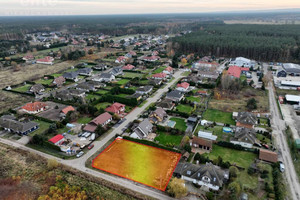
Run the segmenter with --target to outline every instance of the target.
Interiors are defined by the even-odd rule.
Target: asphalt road
[[[274,91],[273,83],[270,82],[267,88],[269,91],[269,97],[271,116],[272,116],[271,123],[273,131],[273,135],[279,151],[279,159],[284,163],[285,167],[284,177],[287,181],[290,189],[291,198],[294,200],[299,200],[300,198],[299,194],[300,190],[299,180],[298,179],[293,163],[290,153],[288,145],[284,134],[286,128],[285,123],[281,118],[278,108],[275,96]]]
[[[94,141],[94,148],[89,151],[81,157],[77,159],[71,160],[64,160],[41,152],[27,147],[23,145],[13,141],[0,138],[0,142],[6,144],[28,151],[33,152],[42,156],[48,159],[55,159],[62,164],[74,168],[78,170],[114,183],[133,191],[149,196],[156,199],[169,200],[173,199],[165,194],[164,192],[151,188],[123,178],[103,173],[104,172],[92,170],[86,167],[85,168],[85,163],[88,158],[94,154],[101,148],[110,140],[118,134],[122,134],[122,129],[124,128],[132,121],[145,111],[145,110],[150,104],[158,101],[161,97],[163,93],[167,92],[169,87],[176,83],[181,77],[182,79],[181,71],[177,71],[174,75],[174,79],[170,82],[163,88],[158,90],[153,97],[148,98],[146,103],[141,107],[136,108],[130,113],[125,117],[126,119],[123,123],[107,135],[100,141]]]

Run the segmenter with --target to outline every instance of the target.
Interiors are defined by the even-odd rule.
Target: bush
[[[48,159],[47,164],[47,168],[50,170],[57,168],[59,164],[57,160],[55,159]]]
[[[235,166],[231,166],[230,168],[229,166],[229,171],[230,177],[234,178],[237,177],[239,171]]]

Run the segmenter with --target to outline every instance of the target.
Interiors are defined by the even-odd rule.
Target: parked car
[[[93,133],[90,138],[89,140],[92,141],[94,141],[96,136],[96,135],[97,134]]]
[[[80,148],[83,149],[84,149],[86,145],[81,145]]]
[[[93,148],[94,146],[94,144],[90,144],[88,147],[89,150]]]
[[[285,167],[283,163],[281,161],[280,164],[280,171],[283,172],[285,171]]]
[[[76,156],[77,158],[81,157],[84,153],[82,150],[81,152],[79,152]]]
[[[84,136],[87,138],[92,134],[90,133],[88,133]]]
[[[78,134],[78,137],[80,137],[84,134],[82,132]]]
[[[262,144],[263,147],[267,149],[269,149],[269,146],[266,144]]]

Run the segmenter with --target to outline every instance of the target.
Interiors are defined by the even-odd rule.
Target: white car
[[[283,172],[285,171],[285,167],[283,163],[281,161],[280,164],[280,171]]]
[[[76,156],[77,158],[81,157],[84,153],[82,150],[81,152],[79,152]]]

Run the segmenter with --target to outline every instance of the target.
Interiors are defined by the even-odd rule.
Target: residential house
[[[158,86],[162,84],[162,79],[150,79],[149,82],[149,84],[154,86]]]
[[[163,108],[159,107],[154,111],[153,110],[149,116],[149,119],[151,123],[159,123],[163,122],[166,118],[168,116],[166,112]]]
[[[252,60],[242,57],[239,57],[235,58],[231,59],[231,60],[229,64],[229,66],[248,67],[246,68],[254,67],[256,66],[256,62]]]
[[[167,92],[166,99],[176,102],[177,102],[181,101],[184,97],[183,93],[177,90],[174,90],[172,91],[168,93]]]
[[[247,148],[252,148],[253,146],[253,144],[257,143],[256,138],[256,131],[254,129],[250,129],[243,127],[237,127],[235,131],[235,134],[233,138],[232,138],[230,142],[234,144],[240,145]]]
[[[214,80],[218,79],[218,78],[220,74],[218,72],[214,71],[198,71],[198,77],[203,78]]]
[[[15,133],[23,135],[26,135],[32,132],[37,129],[39,127],[37,123],[31,121],[29,122],[21,122],[17,120],[14,116],[10,115],[4,115],[0,117],[0,126],[5,129],[4,130]]]
[[[33,55],[27,55],[23,57],[22,60],[23,60],[27,63],[31,64],[35,63],[35,59]]]
[[[171,77],[174,71],[172,67],[169,66],[167,67],[163,70],[163,73],[167,74],[169,78],[170,77]]]
[[[104,82],[110,82],[114,80],[115,80],[115,76],[109,73],[102,73],[101,75],[97,76],[92,79],[93,81]]]
[[[217,136],[213,135],[212,132],[208,132],[201,130],[198,132],[198,137],[201,138],[213,141],[214,143],[217,139]]]
[[[137,56],[136,52],[132,51],[128,52],[125,56],[125,57],[130,58],[134,57],[132,56]]]
[[[95,85],[88,83],[90,82],[83,82],[78,84],[77,83],[76,89],[78,90],[82,90],[87,92],[92,91],[96,91],[97,89],[93,86]]]
[[[55,92],[54,97],[60,100],[65,101],[71,101],[75,99],[73,98],[79,98],[83,99],[85,96],[85,91],[81,90],[71,89],[64,89],[66,90],[57,91]]]
[[[94,131],[98,128],[96,127],[100,125],[103,127],[108,124],[112,121],[112,116],[107,112],[105,112],[94,119],[85,126],[83,130],[89,132],[96,132]]]
[[[157,103],[157,107],[160,107],[164,109],[165,110],[172,110],[174,108],[175,104],[170,100],[162,100],[161,102]]]
[[[32,93],[36,95],[37,94],[41,94],[45,91],[45,87],[41,84],[36,84],[32,86],[31,87],[29,91]]]
[[[115,63],[125,63],[127,59],[127,57],[123,56],[119,56],[115,61]]]
[[[166,80],[165,79],[167,78],[167,74],[166,74],[162,72],[160,73],[159,73],[152,75],[152,79]]]
[[[287,77],[287,71],[286,73],[285,69],[282,68],[284,67],[279,67],[277,71],[276,72],[276,76],[279,77]]]
[[[65,142],[64,136],[60,134],[57,135],[48,140],[49,142],[54,143],[52,144],[59,146],[64,140]]]
[[[183,163],[179,162],[174,171],[174,175],[175,177],[179,177],[185,180],[198,185],[207,187],[212,190],[217,191],[229,180],[229,171],[227,170],[223,170],[218,166],[214,165],[211,163],[207,163],[204,165],[198,165],[190,163]]]
[[[187,92],[190,86],[190,84],[186,82],[182,82],[182,83],[177,84],[176,90],[183,92]]]
[[[78,73],[76,74],[87,76],[91,76],[93,71],[91,68],[81,68],[76,71]]]
[[[210,62],[202,60],[200,60],[198,61],[194,63],[193,63],[192,68],[193,70],[197,69],[195,70],[202,70],[206,69],[215,68],[219,66],[219,64],[215,62]]]
[[[208,96],[208,95],[207,91],[201,90],[200,90],[195,93],[201,96]]]
[[[65,118],[68,113],[68,112],[75,111],[75,108],[71,106],[69,106],[65,107],[65,108],[61,110],[60,116],[63,118]]]
[[[233,114],[233,118],[236,119],[236,125],[237,127],[254,128],[254,127],[257,123],[257,117],[253,114],[249,112],[237,112],[239,113],[234,112]]]
[[[107,65],[103,63],[101,63],[92,67],[94,70],[98,70],[102,71],[107,69]]]
[[[126,97],[130,99],[131,98],[138,100],[137,101],[141,100],[143,95],[140,93],[137,93],[137,92],[132,95]]]
[[[109,73],[115,76],[118,76],[123,74],[123,70],[122,67],[114,67]]]
[[[229,76],[237,78],[240,78],[241,74],[241,68],[237,66],[230,66],[227,72]]]
[[[158,56],[143,56],[141,59],[144,61],[150,62],[154,62],[159,60],[161,58]]]
[[[132,70],[136,67],[130,64],[125,65],[127,66],[122,67],[123,70]]]
[[[97,89],[106,87],[106,85],[107,84],[96,81],[88,81],[87,83],[94,86],[94,88],[96,88]]]
[[[66,79],[62,76],[58,76],[60,77],[55,78],[53,82],[51,82],[55,85],[57,86],[55,87],[61,87],[66,81]]]
[[[150,132],[151,134],[153,126],[150,122],[149,119],[145,119],[141,122],[140,122],[138,126],[136,127],[131,135],[131,137],[135,138],[139,138],[141,139],[146,138],[149,134]]]
[[[121,114],[125,112],[125,105],[123,104],[117,103],[115,103],[105,109],[105,111],[116,114]]]
[[[212,143],[213,145],[212,140],[208,140],[203,138],[197,137],[194,136],[190,143],[190,145],[192,148],[192,152],[197,152],[199,150],[212,151],[212,146],[213,148]]]
[[[284,63],[283,66],[283,68],[288,75],[293,76],[300,76],[300,66],[299,64],[289,63]]]
[[[21,108],[22,111],[30,114],[36,114],[45,110],[46,110],[47,106],[48,105],[42,102],[34,102],[32,103],[28,103]]]
[[[36,62],[38,64],[39,64],[53,65],[54,58],[49,56],[45,57],[41,59],[37,59]]]
[[[68,80],[70,80],[76,82],[78,81],[78,73],[76,72],[65,72],[63,75],[64,78]]]
[[[153,90],[153,86],[142,86],[136,90],[136,93],[144,94],[142,95],[148,94]]]
[[[268,151],[270,150],[260,149],[259,152],[259,159],[264,161],[274,163],[278,162],[278,156],[276,152]]]

